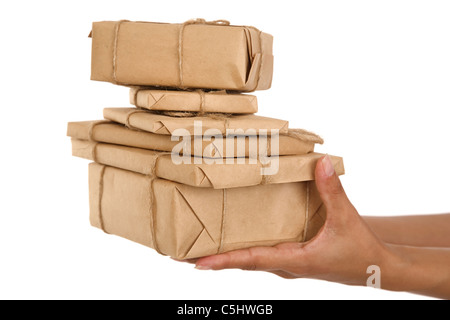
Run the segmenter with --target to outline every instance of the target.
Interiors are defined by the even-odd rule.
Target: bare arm
[[[395,245],[388,245],[389,250],[395,258],[390,260],[388,264],[390,267],[386,269],[384,278],[388,281],[383,285],[383,272],[381,276],[382,288],[397,291],[404,291],[446,299],[450,299],[450,248],[432,248],[414,247]],[[398,265],[395,260],[400,262]]]
[[[375,233],[382,240],[387,243],[421,247],[433,247],[450,248],[450,214],[443,214],[441,215],[427,215],[409,216],[387,217],[363,217],[364,220]]]

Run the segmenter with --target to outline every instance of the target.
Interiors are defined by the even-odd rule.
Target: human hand
[[[330,159],[327,155],[318,162],[315,173],[317,187],[327,211],[327,218],[324,226],[315,238],[305,243],[286,243],[271,247],[250,248],[199,259],[196,263],[196,268],[202,270],[236,269],[266,271],[271,272],[284,278],[312,278],[354,285],[365,285],[368,277],[367,270],[369,266],[376,265],[382,268],[388,261],[392,263],[392,255],[389,249],[370,229],[350,202],[333,167]]]

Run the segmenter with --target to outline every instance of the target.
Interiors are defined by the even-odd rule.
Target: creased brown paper
[[[257,97],[253,95],[241,94],[232,94],[225,91],[215,91],[205,92],[201,90],[191,91],[163,90],[139,88],[138,86],[130,89],[130,103],[140,108],[144,108],[149,110],[208,113],[246,114],[255,114],[258,110]]]
[[[180,142],[172,140],[170,135],[163,135],[129,129],[122,125],[117,123],[106,121],[85,121],[83,122],[72,122],[68,124],[68,128],[67,135],[75,139],[107,143],[139,148],[167,152],[172,152]],[[323,143],[322,139],[318,135],[301,130],[290,129],[287,135],[279,135],[279,146],[278,150],[272,148],[272,136],[262,139],[256,136],[257,155],[300,155],[309,153],[314,151],[314,147],[316,143]],[[202,148],[195,148],[195,142],[194,137],[189,137],[190,147],[190,155],[199,157],[212,158],[227,158],[227,142],[220,143],[214,139],[207,141],[199,139]],[[233,157],[250,157],[250,137],[234,137],[233,147],[234,147]],[[238,145],[244,145],[244,148],[239,148]]]
[[[303,182],[219,190],[208,188],[197,188],[159,179],[153,179],[145,175],[92,163],[89,169],[90,201],[90,220],[92,225],[108,233],[122,237],[155,249],[160,253],[178,259],[191,259],[254,246],[272,246],[286,242],[302,242],[312,239],[325,221],[326,211],[317,192],[314,182]]]
[[[209,23],[200,19],[182,24],[170,24],[146,22],[114,21],[95,22],[91,33],[92,45],[91,79],[125,85],[156,86],[183,88],[223,89],[247,92],[269,89],[272,81],[273,67],[272,45],[273,37],[252,27],[230,26],[225,23]]]
[[[74,156],[94,161],[100,164],[111,166],[147,175],[153,175],[157,177],[192,186],[217,189],[234,188],[267,184],[275,184],[306,181],[314,180],[315,167],[318,160],[325,155],[316,153],[312,153],[304,155],[273,157],[268,165],[263,165],[260,160],[255,160],[253,164],[250,159],[231,159],[233,163],[227,164],[225,160],[222,164],[208,164],[203,161],[199,164],[194,163],[194,157],[190,164],[182,163],[178,165],[173,162],[172,155],[143,149],[72,139],[72,152]],[[338,174],[344,174],[343,158],[331,156],[332,161]],[[264,168],[273,168],[278,164],[278,173],[271,175],[264,175]],[[236,160],[242,160],[242,164]]]
[[[268,130],[269,135],[272,130],[278,130],[279,134],[287,134],[289,130],[289,122],[277,119],[252,115],[232,115],[230,116],[220,115],[185,117],[174,117],[163,115],[140,109],[132,108],[105,108],[103,112],[104,118],[108,120],[123,124],[130,128],[137,129],[158,134],[182,136],[207,135],[213,135],[211,129],[223,135],[227,135],[227,130],[241,130],[245,132],[253,131],[255,136],[263,130]],[[195,127],[196,123],[201,125],[200,126],[196,133]]]

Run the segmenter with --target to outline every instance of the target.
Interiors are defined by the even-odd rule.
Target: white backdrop
[[[347,172],[343,182],[349,196],[361,214],[372,215],[435,213],[450,212],[450,133],[449,118],[450,96],[450,3],[446,1],[261,1],[61,1],[43,1],[2,1],[0,12],[0,101],[2,117],[1,131],[0,274],[0,298],[155,299],[413,299],[422,297],[404,293],[394,293],[309,280],[283,280],[269,274],[238,271],[201,272],[189,265],[177,263],[137,244],[104,234],[88,224],[88,162],[71,157],[70,141],[65,135],[67,121],[101,119],[102,108],[128,106],[128,89],[109,84],[90,81],[90,40],[88,36],[93,21],[123,19],[168,22],[180,22],[199,17],[209,20],[226,19],[237,25],[253,25],[275,36],[275,73],[272,90],[257,93],[260,105],[259,114],[289,120],[292,127],[304,128],[318,133],[327,141],[317,151],[344,156]]]

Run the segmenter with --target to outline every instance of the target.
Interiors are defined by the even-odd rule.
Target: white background
[[[443,213],[450,211],[450,128],[449,123],[450,89],[450,3],[446,1],[233,1],[128,1],[2,1],[0,12],[1,197],[0,206],[0,298],[83,299],[403,299],[423,298],[405,293],[395,293],[308,280],[283,280],[269,274],[237,271],[201,272],[189,265],[177,263],[137,244],[105,234],[89,226],[87,161],[71,157],[70,139],[65,136],[66,122],[100,119],[103,107],[128,107],[128,89],[109,84],[90,81],[90,40],[88,36],[93,21],[122,19],[167,22],[183,22],[192,18],[226,19],[237,25],[252,25],[274,35],[276,60],[273,89],[258,93],[260,114],[289,120],[292,127],[304,128],[321,134],[326,142],[318,151],[343,156],[348,170],[342,181],[351,199],[362,215],[377,215]]]

